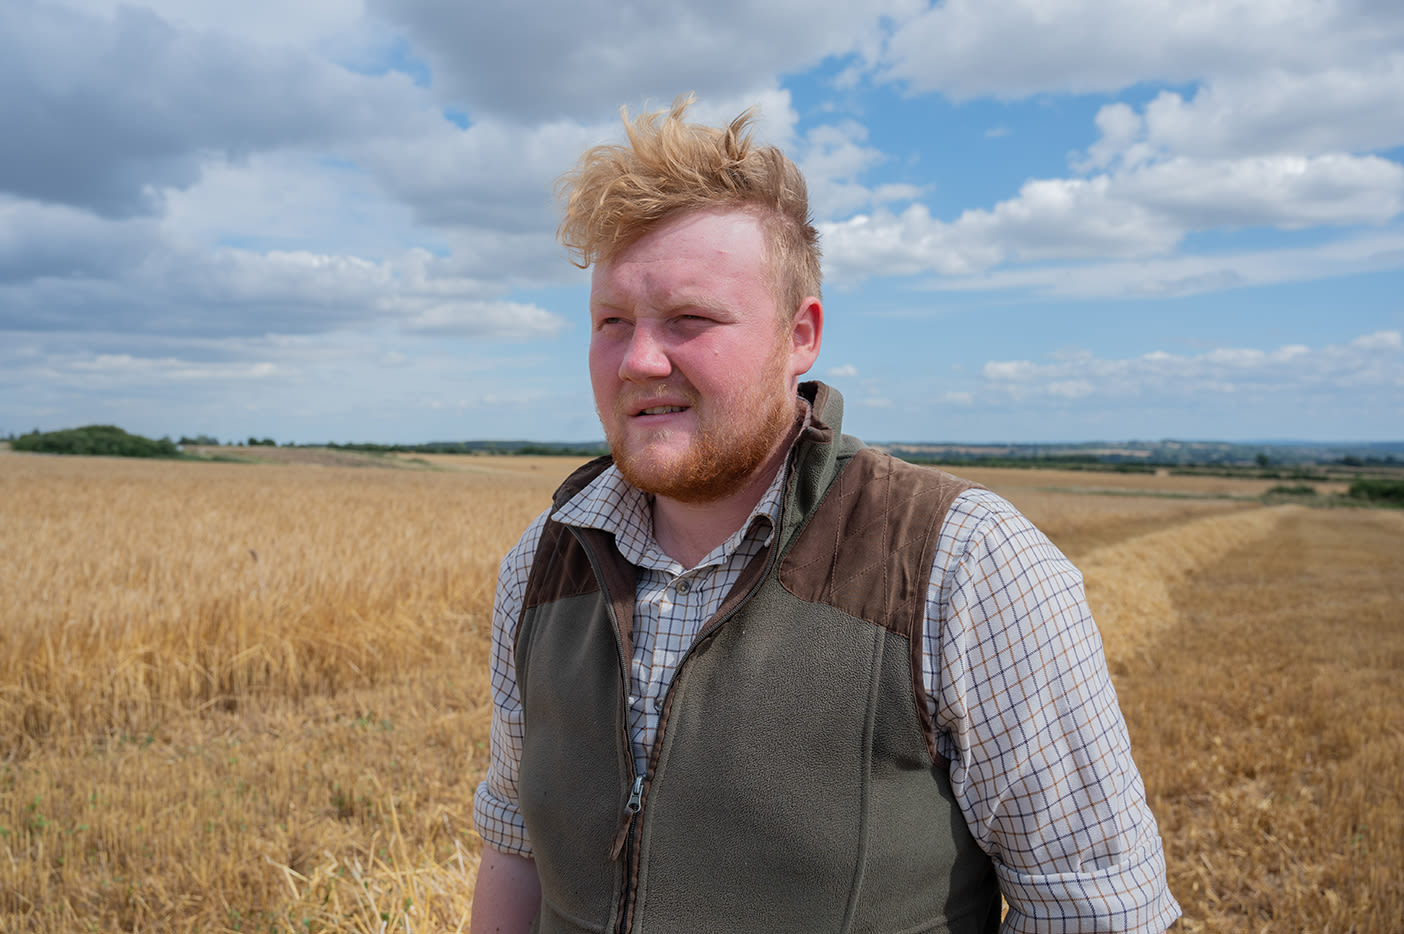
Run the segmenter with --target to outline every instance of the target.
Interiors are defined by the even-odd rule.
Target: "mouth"
[[[653,416],[680,413],[686,410],[687,406],[668,406],[654,406],[642,409],[635,413],[637,416]]]

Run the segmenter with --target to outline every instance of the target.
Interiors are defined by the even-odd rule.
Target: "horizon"
[[[944,439],[914,440],[909,438],[863,439],[871,447],[948,447],[993,448],[1120,446],[1206,445],[1240,447],[1369,448],[1397,449],[1404,453],[1404,438],[1376,440],[1349,439],[1323,440],[1288,438],[1241,439],[1170,437],[1166,438],[1148,438],[1017,441],[1013,440],[976,441]],[[418,441],[343,440],[283,441],[265,433],[254,432],[245,438],[221,438],[210,434],[217,446],[249,446],[250,441],[273,441],[277,447],[322,447],[339,446],[420,447],[438,445],[478,445],[510,448],[517,447],[608,448],[603,434],[593,439],[565,439],[509,437],[438,438]],[[152,440],[170,440],[178,444],[206,445],[190,434],[176,432],[155,436],[141,435]],[[13,432],[0,429],[0,441],[7,442],[30,432]],[[43,430],[39,433],[99,427],[91,424]],[[113,426],[128,432],[124,426]]]
[[[623,6],[596,0],[484,11],[438,0],[329,0],[311,6],[171,0],[15,0],[0,7],[0,122],[0,435],[109,423],[146,436],[270,437],[287,444],[316,438],[533,437],[580,443],[600,437],[586,366],[588,278],[556,243],[553,183],[588,145],[624,139],[618,111],[665,109],[678,94],[696,93],[691,119],[717,125],[756,105],[758,141],[780,146],[805,172],[824,254],[825,344],[813,372],[846,396],[844,431],[862,438],[959,437],[963,444],[1050,444],[1053,438],[1312,438],[1323,444],[1388,443],[1404,434],[1404,5],[1323,0],[1186,1],[1128,5],[1113,0],[794,2],[708,7],[695,0],[662,0],[624,31],[612,25]]]

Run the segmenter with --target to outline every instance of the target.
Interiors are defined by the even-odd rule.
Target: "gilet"
[[[999,925],[1000,898],[991,862],[975,843],[954,797],[924,697],[921,658],[927,590],[940,527],[952,500],[972,485],[937,470],[901,462],[840,433],[842,399],[823,383],[805,383],[814,414],[792,451],[779,528],[698,635],[668,689],[646,775],[636,775],[626,717],[635,594],[634,568],[619,555],[610,533],[547,521],[530,574],[514,649],[525,718],[519,799],[542,887],[540,932],[927,932],[993,932]],[[581,468],[556,491],[557,506],[569,500],[610,464],[604,457]]]

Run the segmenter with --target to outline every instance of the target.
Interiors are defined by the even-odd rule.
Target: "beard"
[[[646,443],[629,445],[622,431],[611,430],[611,425],[621,425],[627,420],[622,399],[614,420],[605,422],[607,439],[618,470],[627,482],[644,492],[691,504],[713,503],[739,491],[769,459],[795,424],[798,406],[783,374],[783,360],[777,359],[766,376],[725,413],[714,413],[703,422],[700,418],[697,433],[684,453],[661,463]],[[694,391],[692,402],[695,409],[697,400]]]

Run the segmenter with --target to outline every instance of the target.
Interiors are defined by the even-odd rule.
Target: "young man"
[[[473,931],[522,931],[995,931],[1004,895],[1007,931],[1164,931],[1180,911],[1166,888],[1163,854],[1076,569],[1004,499],[949,475],[882,456],[841,432],[842,399],[830,387],[798,380],[816,361],[823,332],[818,246],[801,174],[778,150],[750,145],[745,114],[723,130],[686,124],[684,103],[629,123],[629,146],[592,148],[562,184],[568,200],[560,236],[593,269],[589,363],[594,396],[612,453],[571,476],[503,562],[494,615],[492,754],[474,816],[486,844],[475,893]]]

